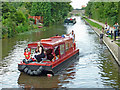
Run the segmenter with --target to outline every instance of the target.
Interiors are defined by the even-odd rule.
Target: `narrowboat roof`
[[[36,48],[38,44],[38,42],[42,42],[40,43],[45,47],[50,47],[48,48],[59,45],[66,42],[67,41],[73,41],[71,40],[73,39],[68,36],[63,37],[61,36],[53,36],[55,37],[51,37],[46,39],[41,39],[40,41],[34,42],[30,44],[28,44],[28,48]]]

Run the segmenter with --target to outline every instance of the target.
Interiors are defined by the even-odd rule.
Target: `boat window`
[[[54,48],[55,56],[59,55],[59,46],[57,46]]]
[[[69,43],[64,44],[66,45],[66,51],[70,50],[69,49]]]
[[[53,49],[49,49],[45,51],[47,52],[46,53],[47,59],[52,61],[52,60],[54,57],[52,53]]]
[[[64,53],[64,44],[60,45],[60,54],[63,55]]]
[[[60,48],[60,46],[56,46],[54,49],[55,56],[55,60],[59,59],[59,55],[61,54],[59,54]]]

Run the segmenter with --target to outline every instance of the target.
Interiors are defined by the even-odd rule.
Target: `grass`
[[[93,22],[85,17],[81,17],[84,19],[92,26],[97,28],[101,30],[102,30],[102,26],[98,24]],[[116,43],[119,47],[120,47],[120,43]],[[113,39],[113,36],[112,38],[112,39],[111,39],[111,37],[110,36],[107,38],[110,38],[112,41]],[[120,42],[120,40],[117,40],[115,41]],[[118,37],[117,35],[116,39]]]
[[[93,22],[90,20],[84,17],[83,17],[90,25],[99,29],[102,30],[102,26],[94,22]]]
[[[119,47],[120,47],[120,43],[116,43]]]
[[[120,42],[120,40],[115,40],[119,42]]]

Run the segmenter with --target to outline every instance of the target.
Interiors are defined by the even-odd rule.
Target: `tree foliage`
[[[72,7],[69,2],[64,3],[62,2],[38,2],[40,3],[36,2],[33,2],[31,6],[31,10],[30,15],[35,16],[43,16],[44,25],[49,25],[49,24],[58,22],[65,18],[69,12],[70,11],[72,10]]]
[[[118,19],[117,17],[118,21],[118,22],[120,26],[120,1],[118,4],[118,9],[119,7],[118,12]]]
[[[96,20],[100,21],[104,23],[106,22],[110,25],[112,26],[115,22],[118,22],[118,2],[89,2],[85,10],[85,14],[91,18],[95,19]]]
[[[30,19],[28,19],[29,14],[31,16],[43,16],[43,21],[44,26],[47,26],[54,23],[59,22],[65,19],[65,18],[72,9],[72,5],[71,7],[70,2],[63,2],[65,3],[61,2],[13,2],[9,3],[7,2],[3,2],[2,5],[3,9],[2,7],[2,24],[3,22],[2,34],[3,38],[7,37],[11,37],[18,33],[26,31],[28,31],[28,29],[32,26],[29,23]]]

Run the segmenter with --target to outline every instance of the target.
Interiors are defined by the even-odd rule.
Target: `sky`
[[[85,5],[86,6],[88,2],[89,1],[91,0],[70,0],[72,1],[71,4],[72,5],[74,9],[79,8],[80,9],[82,5]]]

